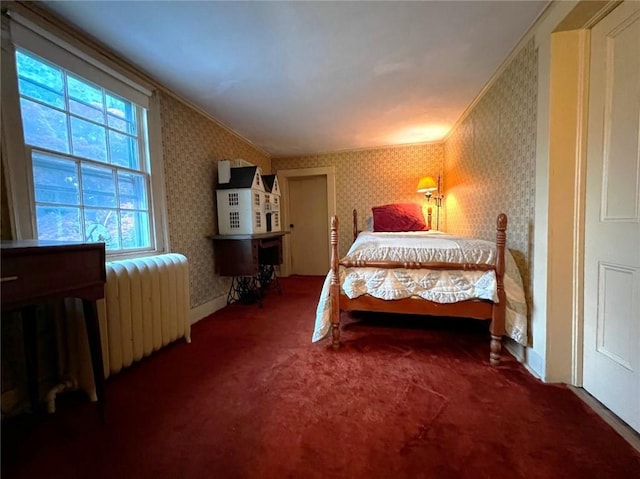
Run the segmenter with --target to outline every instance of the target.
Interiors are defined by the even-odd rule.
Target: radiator
[[[115,373],[172,342],[184,337],[190,343],[189,296],[189,279],[187,258],[183,255],[171,253],[156,256],[107,262],[106,267],[107,280],[105,287],[105,299],[98,302],[98,312],[101,330],[105,377]]]

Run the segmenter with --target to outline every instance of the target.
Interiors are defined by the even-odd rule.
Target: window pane
[[[138,153],[136,140],[129,136],[113,131],[109,131],[109,143],[111,163],[114,164],[134,169],[139,169]]]
[[[19,50],[16,53],[16,66],[19,77],[25,78],[30,80],[34,83],[45,86],[54,91],[63,94],[63,79],[62,70],[41,60],[34,56]]]
[[[144,175],[122,172],[118,172],[118,185],[120,201],[120,208],[131,209],[147,209],[147,194],[146,181]]]
[[[19,91],[21,95],[37,100],[62,109],[65,109],[64,95],[53,91],[49,89],[38,85],[26,79],[19,79]]]
[[[36,219],[38,235],[38,239],[47,240],[59,240],[82,241],[80,208],[47,206],[36,206]]]
[[[82,173],[82,182],[83,198],[84,204],[88,206],[111,207],[116,207],[117,205],[114,171],[110,168],[105,168],[83,164],[81,169]]]
[[[79,205],[78,179],[77,174],[76,165],[75,161],[63,159],[34,151],[32,158],[33,168],[33,175],[35,187],[35,202],[57,203],[71,205]]]
[[[104,104],[103,100],[102,89],[96,87],[85,81],[71,75],[67,75],[67,89],[70,99],[75,100],[88,106],[92,107],[101,111],[104,110]]]
[[[85,229],[87,242],[104,242],[107,250],[115,250],[120,248],[118,229],[118,217],[117,210],[109,209],[99,209],[87,208],[85,211]]]
[[[131,102],[125,100],[107,93],[107,107],[109,126],[111,127],[132,135],[137,135],[136,121],[135,108]]]
[[[107,162],[106,141],[105,127],[100,126],[74,117],[70,117],[71,125],[73,152],[75,155],[104,162]]]
[[[122,248],[144,248],[150,246],[149,221],[148,213],[143,212],[121,212],[122,230]]]
[[[69,153],[69,144],[66,117],[64,113],[26,99],[21,98],[21,110],[25,140],[26,144],[40,147],[64,153]]]
[[[105,124],[104,111],[104,103],[102,89],[93,86],[87,82],[71,75],[67,75],[67,88],[69,96],[69,111],[73,113],[102,124]]]
[[[104,113],[103,111],[76,101],[70,99],[69,104],[69,110],[73,113],[88,119],[99,123],[104,124]]]

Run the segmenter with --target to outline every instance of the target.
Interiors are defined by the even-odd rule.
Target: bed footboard
[[[506,297],[504,285],[507,217],[504,213],[498,215],[496,229],[496,260],[495,265],[468,263],[434,263],[408,262],[404,263],[380,261],[340,260],[338,249],[338,228],[339,224],[337,216],[332,216],[330,237],[331,249],[330,296],[331,306],[331,332],[332,348],[337,349],[340,345],[340,318],[342,310],[354,310],[418,314],[437,315],[483,319],[490,319],[490,364],[495,365],[501,364],[502,338],[505,332]],[[426,300],[411,298],[389,301],[377,300],[371,297],[363,297],[352,300],[341,293],[339,266],[352,267],[402,268],[411,269],[471,270],[482,271],[495,270],[496,276],[498,303],[481,300],[471,300],[444,305]],[[354,210],[354,235],[357,230],[357,217]]]

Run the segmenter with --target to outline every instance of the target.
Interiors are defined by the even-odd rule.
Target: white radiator
[[[190,343],[189,296],[189,278],[187,257],[179,254],[172,253],[155,256],[107,262],[106,267],[107,280],[105,287],[105,300],[97,302],[101,330],[105,377],[115,373],[183,336]]]

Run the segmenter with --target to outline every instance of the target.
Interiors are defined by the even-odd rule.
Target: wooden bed
[[[365,311],[459,317],[490,320],[490,363],[497,366],[501,360],[502,337],[505,333],[505,322],[506,300],[504,285],[507,216],[502,213],[497,216],[496,250],[496,261],[494,265],[467,263],[442,263],[367,261],[339,259],[338,244],[338,216],[332,216],[330,238],[331,248],[330,294],[331,308],[331,332],[332,346],[337,349],[340,344],[340,319],[341,311]],[[339,280],[339,266],[350,268],[358,267],[393,268],[445,270],[484,271],[495,270],[498,300],[497,304],[488,300],[467,300],[454,303],[439,303],[416,297],[394,300],[382,300],[366,294],[351,300],[342,292]],[[354,223],[354,240],[358,233],[357,213],[354,209],[353,215]]]

